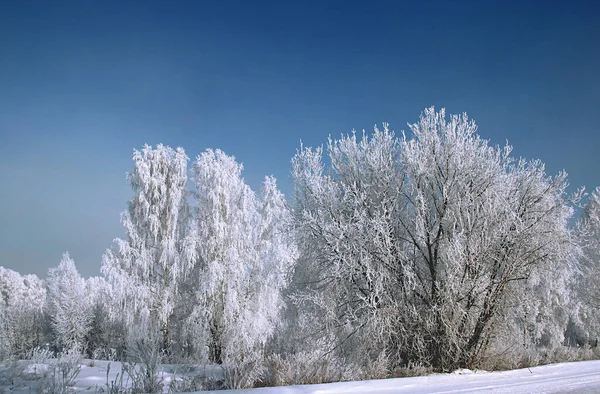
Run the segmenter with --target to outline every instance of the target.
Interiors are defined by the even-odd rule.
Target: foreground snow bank
[[[296,394],[375,393],[379,394],[470,393],[490,392],[497,393],[600,393],[600,361],[584,361],[586,362],[562,363],[510,371],[496,372],[461,370],[451,374],[440,374],[421,377],[343,382],[326,384],[260,388],[243,390],[205,391],[196,393],[230,394],[234,393],[261,394]],[[113,361],[109,370],[107,361],[95,361],[94,366],[90,366],[90,360],[85,360],[74,388],[77,393],[100,393],[105,387],[107,381],[114,381],[122,373],[121,364]],[[181,366],[163,365],[161,377],[166,392],[172,379],[186,375],[200,374],[217,377],[223,372],[216,366],[183,371]],[[29,393],[39,391],[40,381],[38,379],[14,384],[0,384],[0,392],[11,393]],[[6,366],[2,368],[6,373]]]
[[[503,372],[477,372],[461,370],[460,373],[435,375],[419,377],[378,380],[356,381],[314,385],[260,388],[247,390],[231,390],[210,392],[214,394],[236,393],[263,394],[271,393],[292,394],[375,393],[380,394],[468,393],[490,392],[497,393],[533,393],[600,392],[600,361],[584,361],[586,362],[563,363]]]
[[[97,394],[108,391],[107,384],[111,385],[114,383],[124,389],[132,387],[132,380],[124,370],[121,362],[82,359],[81,368],[75,379],[75,383],[65,388],[69,392],[92,394]],[[33,393],[42,392],[44,387],[48,387],[53,379],[52,366],[52,362],[44,363],[31,363],[27,361],[21,361],[16,365],[10,367],[0,364],[0,393]],[[156,379],[162,383],[165,392],[169,392],[173,379],[180,380],[185,376],[206,376],[216,379],[223,379],[221,367],[211,365],[192,367],[187,366],[162,364]]]

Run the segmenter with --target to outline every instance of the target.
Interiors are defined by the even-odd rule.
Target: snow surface
[[[371,393],[384,394],[414,394],[435,393],[439,394],[454,393],[478,393],[482,392],[501,393],[600,393],[600,361],[584,361],[586,362],[563,363],[509,371],[495,372],[460,370],[450,374],[440,374],[420,377],[346,382],[314,385],[263,388],[243,390],[212,391],[213,394],[222,393],[233,393],[264,394],[268,393],[299,394]]]
[[[421,377],[344,382],[324,384],[261,388],[244,390],[205,391],[200,393],[224,394],[228,393],[269,394],[273,393],[292,394],[330,394],[341,393],[412,394],[435,393],[439,394],[488,392],[495,393],[600,393],[600,361],[584,361],[586,362],[563,363],[509,371],[495,372],[460,370],[450,374],[439,374]],[[88,366],[89,360],[86,360],[77,379],[76,389],[80,393],[98,393],[105,387],[108,361],[96,361],[93,367]],[[36,391],[36,385],[31,383],[26,385],[0,386],[0,392],[11,393]],[[181,376],[175,365],[164,365],[162,376],[166,391],[173,376]],[[198,374],[215,375],[220,371],[215,367],[199,367],[192,371],[186,371],[185,375]],[[114,380],[121,371],[120,363],[112,361],[108,380]]]
[[[531,368],[500,372],[488,372],[461,370],[451,374],[442,374],[409,378],[345,382],[315,385],[264,388],[248,390],[231,390],[218,393],[243,393],[254,394],[271,393],[294,394],[375,393],[379,394],[406,393],[416,394],[431,393],[478,393],[482,392],[509,393],[600,393],[600,361],[586,361],[582,362],[554,364]]]

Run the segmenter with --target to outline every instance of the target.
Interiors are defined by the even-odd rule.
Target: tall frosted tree
[[[130,200],[127,211],[122,214],[122,222],[126,231],[126,239],[116,239],[112,248],[107,250],[103,258],[102,271],[112,286],[113,292],[117,295],[121,313],[125,313],[130,323],[139,317],[139,312],[144,308],[148,309],[152,323],[159,326],[163,336],[163,349],[169,346],[170,321],[177,301],[178,287],[194,264],[194,246],[186,241],[187,205],[187,166],[188,158],[182,148],[175,149],[159,144],[155,148],[145,145],[141,151],[135,150],[133,155],[134,169],[127,177],[135,196]]]
[[[295,205],[294,214],[301,254],[296,270],[294,285],[296,291],[294,297],[299,307],[300,317],[307,327],[299,327],[303,333],[334,333],[336,340],[326,342],[330,346],[322,351],[329,352],[335,349],[345,357],[355,357],[360,360],[378,357],[382,348],[386,346],[388,329],[386,320],[394,310],[394,293],[399,289],[400,253],[402,249],[402,230],[398,221],[404,210],[403,194],[405,178],[399,159],[399,142],[384,124],[383,130],[376,129],[371,137],[365,134],[359,139],[355,133],[342,136],[338,141],[330,138],[326,150],[328,160],[323,158],[324,150],[302,147],[292,161],[292,173],[295,184]]]
[[[197,190],[197,200],[195,214],[197,225],[199,268],[199,278],[196,307],[190,319],[196,323],[197,336],[203,339],[207,345],[208,353],[206,357],[212,362],[220,363],[241,362],[256,359],[261,347],[272,333],[280,317],[280,310],[283,305],[281,294],[296,256],[294,244],[289,234],[290,214],[282,194],[277,190],[275,180],[269,176],[265,180],[262,197],[257,197],[241,177],[243,166],[221,151],[210,149],[198,156],[193,168],[193,180]]]
[[[569,204],[580,196],[566,196],[566,173],[551,178],[545,174],[543,164],[538,161],[513,160],[510,156],[511,148],[491,147],[476,134],[476,124],[464,115],[447,118],[444,110],[437,112],[431,107],[424,112],[417,123],[410,125],[411,137],[397,138],[386,128],[358,141],[355,134],[329,141],[327,150],[331,167],[324,165],[323,149],[302,148],[293,160],[293,174],[296,186],[295,218],[300,236],[302,271],[307,274],[301,280],[298,301],[314,309],[325,330],[337,332],[337,346],[341,349],[353,349],[352,343],[374,356],[383,351],[394,363],[425,362],[441,370],[475,363],[498,335],[496,328],[508,312],[516,308],[524,315],[522,301],[534,274],[541,275],[545,269],[559,270],[570,252],[572,239],[567,223],[572,213]]]
[[[531,290],[541,278],[551,282],[545,271],[566,272],[565,264],[571,252],[572,239],[568,224],[573,211],[570,204],[579,200],[580,193],[570,196],[566,194],[567,176],[565,172],[553,177],[546,175],[543,163],[539,161],[514,160],[510,156],[510,146],[503,149],[491,147],[476,134],[476,124],[465,115],[446,118],[444,111],[436,112],[430,107],[420,118],[418,123],[411,125],[412,139],[403,141],[403,161],[409,181],[408,198],[411,215],[402,222],[409,239],[408,245],[412,250],[410,259],[416,263],[413,272],[418,281],[412,296],[414,304],[422,306],[426,312],[413,316],[422,319],[425,334],[422,338],[434,365],[443,368],[473,364],[486,350],[503,320],[503,313],[515,308],[522,311],[528,307],[527,298],[532,298]],[[544,308],[538,308],[535,318],[540,318]]]
[[[76,348],[80,350],[84,347],[84,340],[91,327],[93,315],[92,305],[88,300],[86,293],[86,281],[79,275],[74,262],[66,252],[57,267],[48,270],[48,293],[47,297],[48,313],[50,317],[56,345],[59,349],[69,349]]]

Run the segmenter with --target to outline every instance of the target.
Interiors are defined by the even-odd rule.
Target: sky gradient
[[[510,142],[516,155],[544,160],[551,175],[565,168],[573,188],[584,186],[591,190],[600,184],[600,110],[600,30],[598,2],[510,1],[179,1],[0,1],[0,266],[45,277],[48,269],[57,265],[64,251],[69,251],[83,276],[98,275],[103,251],[123,232],[119,217],[132,193],[124,176],[132,167],[132,151],[146,143],[182,146],[192,160],[206,148],[220,148],[245,165],[244,178],[256,189],[264,175],[274,174],[286,195],[291,193],[290,160],[302,139],[306,146],[323,144],[329,136],[372,127],[385,121],[398,133],[417,118],[424,108],[433,105],[453,113],[466,111],[478,124],[480,135],[495,144]]]

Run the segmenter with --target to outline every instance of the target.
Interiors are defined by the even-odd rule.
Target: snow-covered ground
[[[600,393],[600,361],[586,361],[573,363],[563,363],[502,372],[482,372],[458,371],[452,374],[442,374],[419,377],[335,383],[314,385],[264,388],[248,390],[231,390],[226,393],[234,393],[263,394],[269,393],[296,394],[374,393],[379,394],[412,394],[435,393],[439,394],[460,393],[478,393],[482,392],[503,393]]]
[[[586,362],[563,363],[503,372],[459,371],[452,374],[439,374],[421,377],[345,382],[325,384],[262,388],[243,390],[213,391],[209,393],[221,394],[230,393],[269,394],[273,393],[292,394],[375,393],[379,394],[468,393],[492,392],[501,393],[600,393],[600,361],[584,361]],[[75,387],[80,393],[100,393],[106,386],[108,361],[96,361],[93,367],[89,366],[89,362],[83,365]],[[37,392],[35,381],[31,381],[27,384],[6,385],[0,386],[0,392],[11,393]],[[165,365],[161,376],[166,390],[173,376],[181,376],[183,371],[177,371],[177,366]],[[121,372],[121,363],[112,362],[107,381],[114,381]],[[199,374],[214,375],[218,371],[210,369],[187,371],[184,374]]]
[[[101,393],[107,391],[107,383],[120,383],[124,387],[131,387],[131,381],[127,374],[123,374],[122,364],[118,362],[103,361],[84,359],[81,365],[81,371],[77,376],[73,388],[79,393]],[[31,364],[24,361],[20,368],[15,368],[18,372],[11,373],[8,367],[0,364],[0,393],[35,393],[40,391],[44,374],[51,370],[47,364]],[[220,378],[222,374],[220,368],[212,366],[200,367],[189,367],[173,365],[162,365],[157,379],[161,380],[166,393],[173,378],[179,379],[183,376],[194,376],[199,375]]]

